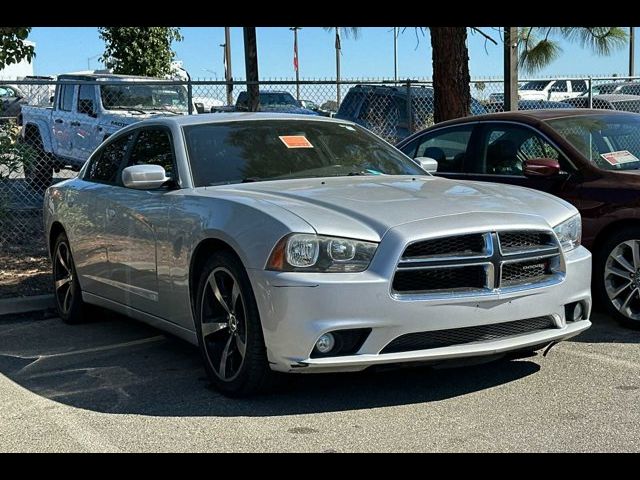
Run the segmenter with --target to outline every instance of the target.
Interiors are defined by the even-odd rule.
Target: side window
[[[73,85],[60,85],[61,90],[60,92],[58,108],[63,111],[68,111],[68,112],[72,111],[73,102],[73,98],[75,86]]]
[[[552,92],[567,92],[567,82],[565,81],[555,81],[550,90]]]
[[[476,167],[477,173],[500,175],[523,176],[524,161],[533,158],[550,158],[558,160],[564,163],[558,150],[554,147],[539,134],[530,128],[514,125],[496,125],[487,127],[484,134],[483,148],[480,157],[480,162]]]
[[[121,165],[126,155],[128,148],[133,137],[133,134],[129,134],[118,139],[110,143],[97,152],[92,160],[90,165],[85,175],[85,180],[102,183],[113,184],[117,184],[117,176]]]
[[[472,134],[474,125],[465,126],[445,129],[423,137],[415,143],[415,150],[412,157],[427,157],[432,158],[438,162],[438,172],[449,173],[462,173],[467,150]]]
[[[620,88],[619,93],[621,94],[640,95],[640,83],[639,81],[638,85],[626,85]]]
[[[130,156],[126,166],[143,165],[159,165],[164,168],[168,177],[174,178],[174,156],[169,134],[165,129],[150,128],[141,130],[132,148]]]
[[[0,87],[0,97],[9,97],[13,96],[13,92],[9,89],[5,87],[1,86]]]
[[[93,116],[96,111],[95,88],[93,85],[80,85],[79,89],[78,98],[78,108],[77,106],[78,113]]]
[[[572,86],[572,91],[581,93],[587,91],[587,86],[585,81],[583,80],[574,80],[571,82]]]

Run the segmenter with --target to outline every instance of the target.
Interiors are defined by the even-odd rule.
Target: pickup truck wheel
[[[41,192],[45,190],[53,183],[53,163],[51,157],[44,150],[41,138],[39,133],[29,133],[24,142],[31,147],[32,155],[29,155],[29,160],[23,164],[23,168],[28,185],[34,190]]]
[[[594,263],[593,287],[595,299],[617,322],[626,327],[640,330],[640,227],[629,227],[616,232],[604,241],[596,255]]]
[[[271,387],[276,374],[269,368],[257,305],[247,273],[239,260],[231,252],[221,251],[213,254],[205,264],[199,279],[197,299],[194,308],[196,319],[196,330],[200,349],[208,376],[216,388],[225,395],[233,397],[245,396],[264,391]]]

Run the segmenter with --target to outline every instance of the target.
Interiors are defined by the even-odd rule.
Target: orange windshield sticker
[[[287,148],[314,148],[312,144],[308,140],[305,136],[301,135],[290,135],[286,136],[279,136],[279,139],[284,143]]]

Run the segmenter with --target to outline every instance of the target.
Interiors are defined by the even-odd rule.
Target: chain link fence
[[[64,179],[74,177],[94,149],[107,137],[126,125],[157,115],[203,114],[247,109],[247,82],[237,81],[230,85],[223,81],[167,81],[140,79],[115,81],[113,77],[91,78],[66,75],[50,80],[39,79],[0,81],[0,233],[0,297],[44,292],[49,290],[47,252],[42,223],[43,194],[47,187]],[[363,78],[344,80],[269,80],[259,82],[260,110],[337,117],[359,123],[391,143],[434,124],[434,92],[432,83],[425,79],[399,81]],[[518,110],[549,108],[597,108],[640,112],[640,78],[561,78],[524,80],[519,83]],[[503,81],[499,79],[479,79],[471,82],[470,114],[474,115],[504,111]]]

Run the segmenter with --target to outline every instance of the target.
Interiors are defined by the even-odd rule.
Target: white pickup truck
[[[24,165],[25,175],[31,186],[43,189],[51,184],[53,172],[65,168],[79,170],[98,145],[111,134],[128,125],[156,115],[183,115],[188,113],[188,95],[186,87],[155,78],[92,73],[88,74],[71,74],[59,76],[51,107],[23,106],[18,121],[22,126],[21,139],[35,148],[37,160]]]

